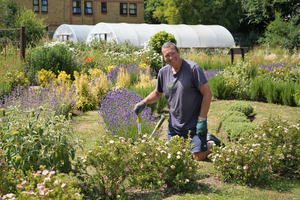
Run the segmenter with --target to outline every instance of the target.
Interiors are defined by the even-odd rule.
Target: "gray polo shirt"
[[[180,69],[177,74],[173,74],[172,70],[170,65],[167,65],[160,69],[158,75],[156,89],[159,92],[163,92],[168,102],[168,106],[170,110],[170,115],[169,122],[171,126],[178,130],[187,130],[196,127],[197,122],[200,112],[203,96],[198,89],[207,82],[207,80],[202,69],[199,66],[199,65],[192,61],[182,59],[182,65]]]

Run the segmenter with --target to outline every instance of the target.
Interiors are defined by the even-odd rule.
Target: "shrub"
[[[0,96],[3,96],[2,101],[0,101],[0,108],[8,108],[9,106],[13,106],[18,102],[21,110],[27,111],[34,110],[38,113],[41,106],[47,109],[54,111],[56,115],[62,115],[66,116],[75,108],[76,104],[76,99],[75,88],[73,84],[72,87],[66,86],[60,86],[51,83],[46,87],[42,87],[35,89],[31,87],[27,87],[23,88],[19,86],[15,88],[7,95],[3,95],[0,90]]]
[[[174,36],[174,35],[171,34],[164,31],[161,31],[155,34],[150,38],[149,45],[151,49],[155,52],[149,54],[158,53],[156,54],[161,54],[161,49],[164,43],[167,42],[173,42],[176,46],[177,42]],[[150,62],[151,66],[151,68],[155,70],[158,74],[159,69],[163,66],[156,63],[155,66],[153,62]]]
[[[137,138],[138,134],[137,123],[137,115],[135,114],[133,109],[135,104],[141,101],[142,97],[137,95],[134,91],[128,91],[123,88],[122,89],[118,89],[108,92],[106,96],[101,101],[101,106],[98,113],[102,116],[103,122],[105,126],[104,128],[110,135],[128,138]],[[142,133],[145,134],[150,135],[154,129],[155,125],[155,119],[152,113],[150,108],[146,107],[141,114],[142,120],[141,125],[142,123]],[[158,137],[160,134],[159,130],[154,137]]]
[[[39,71],[38,72],[38,80],[41,87],[43,87],[52,80],[54,81],[56,79],[56,75],[50,70],[49,71],[42,69]]]
[[[276,13],[275,16],[275,20],[269,23],[266,29],[265,33],[265,37],[261,38],[260,37],[260,42],[267,43],[270,47],[274,47],[279,46],[283,48],[289,49],[291,50],[295,48],[299,48],[300,44],[299,38],[300,38],[299,24],[297,23],[298,17],[293,16],[287,21],[281,17],[281,13]]]
[[[216,75],[208,80],[208,82],[210,86],[212,93],[214,97],[215,98],[220,99],[224,99],[231,98],[232,96],[232,91],[230,87],[227,87],[226,79],[221,75]]]
[[[25,30],[25,40],[27,45],[33,45],[37,42],[42,38],[46,36],[47,32],[46,29],[47,25],[43,23],[44,19],[45,18],[38,18],[36,13],[33,12],[35,11],[28,9],[23,9],[21,12],[16,15],[15,22],[15,27],[18,28],[22,26],[26,27]],[[19,35],[16,37],[19,38]]]
[[[96,97],[92,94],[92,90],[90,86],[89,85],[89,78],[87,74],[83,73],[82,72],[79,76],[79,73],[75,71],[74,74],[75,79],[74,81],[76,88],[76,92],[77,96],[76,100],[76,109],[83,111],[87,111],[92,110],[96,108]]]
[[[228,107],[226,111],[238,111],[243,113],[247,116],[251,116],[249,115],[253,114],[253,110],[254,110],[252,106],[247,102],[242,101],[238,101],[240,102],[237,102],[233,104],[232,104]]]
[[[29,86],[29,82],[27,78],[26,78],[24,73],[17,70],[11,70],[4,74],[3,72],[4,83],[9,87],[12,89],[14,89],[16,86],[21,85],[23,87],[25,85]]]
[[[29,111],[20,110],[19,104],[17,102],[16,105],[5,110],[5,114],[1,118],[0,125],[0,135],[4,150],[6,154],[6,160],[8,160],[8,164],[12,166],[16,169],[29,170],[32,166],[35,171],[42,165],[46,166],[47,169],[58,169],[68,173],[71,169],[71,159],[75,158],[76,147],[80,142],[76,139],[72,139],[73,132],[69,125],[69,120],[66,120],[64,116],[56,116],[54,111],[45,110],[41,108],[39,114],[33,110]]]
[[[11,166],[8,166],[8,164],[6,160],[5,162],[6,158],[5,152],[2,148],[2,144],[0,144],[0,183],[0,189],[1,193],[0,195],[11,193],[16,193],[17,190],[16,185],[13,180],[14,180],[12,176],[13,172],[15,172]],[[0,114],[1,118],[3,114],[2,112],[4,111],[0,111]],[[20,173],[22,172],[18,172],[16,173]]]
[[[263,76],[258,76],[260,77],[255,77],[253,81],[251,82],[250,89],[250,99],[256,101],[266,101],[265,93],[264,92],[264,88],[266,84],[269,81]]]
[[[92,91],[91,91],[96,100],[96,105],[99,106],[101,105],[101,100],[106,94],[109,90],[106,76],[101,70],[97,69],[92,69],[88,71],[91,76],[90,79],[91,79],[89,84],[92,89]]]
[[[171,34],[164,31],[161,31],[153,35],[150,39],[149,44],[153,49],[155,52],[160,54],[161,53],[161,49],[164,43],[169,42],[173,42],[176,46],[177,42],[174,36],[174,35]]]
[[[140,186],[143,188],[158,188],[165,184],[170,188],[179,189],[183,191],[187,191],[195,188],[197,177],[198,179],[197,170],[199,169],[198,162],[192,159],[192,155],[190,151],[189,140],[185,140],[177,136],[167,143],[162,140],[156,140],[152,139],[147,141],[148,136],[144,134],[143,138],[139,138],[137,142],[133,144],[133,140],[122,137],[117,138],[113,138],[106,136],[102,136],[98,143],[98,147],[90,150],[88,154],[81,157],[84,168],[88,167],[96,172],[91,175],[86,176],[81,186],[86,198],[96,199],[97,198],[109,198],[116,199],[124,196],[126,186]]]
[[[147,74],[149,69],[145,68],[143,69],[135,65],[120,65],[122,66],[117,66],[113,68],[110,72],[107,73],[107,78],[113,86],[114,85],[115,85],[117,81],[117,78],[122,67],[123,70],[124,68],[124,73],[128,73],[130,77],[130,85],[132,85],[136,84],[139,80],[140,79],[139,75],[140,73]],[[152,71],[150,71],[150,76],[152,76]]]
[[[58,174],[54,171],[49,171],[45,169],[41,166],[39,170],[35,172],[31,170],[27,171],[24,173],[21,171],[15,171],[13,170],[8,172],[10,177],[11,177],[11,181],[16,189],[13,193],[6,190],[1,190],[1,194],[3,199],[8,199],[6,198],[15,199],[13,198],[22,199],[66,199],[64,200],[71,199],[82,199],[82,195],[79,193],[80,189],[73,187],[75,186],[74,181],[71,180],[71,173],[67,176],[62,174]]]
[[[220,147],[214,147],[212,155],[214,168],[219,175],[221,180],[236,182],[240,184],[263,185],[273,180],[275,177],[274,173],[276,173],[280,176],[290,176],[298,171],[300,162],[299,137],[298,137],[300,129],[298,125],[292,125],[290,126],[279,118],[270,118],[264,122],[251,134],[234,142],[227,144],[226,148]]]
[[[227,112],[223,113],[220,119],[221,123],[222,122],[226,121],[229,117],[233,116],[241,118],[245,118],[246,115],[243,113],[239,111],[225,111]]]
[[[241,138],[243,138],[252,133],[256,129],[256,125],[248,121],[244,121],[243,120],[239,121],[235,121],[237,122],[231,121],[227,121],[223,123],[222,127],[224,127],[225,135],[231,141],[235,141]]]
[[[118,73],[117,79],[115,87],[118,88],[129,87],[130,83],[130,77],[127,71],[124,70],[124,68],[120,68],[120,71]]]
[[[56,76],[60,73],[57,71],[64,71],[72,76],[71,79],[74,79],[73,75],[73,71],[77,70],[75,63],[73,59],[73,53],[67,44],[63,43],[55,42],[57,43],[46,43],[42,46],[38,46],[34,48],[28,48],[28,54],[25,58],[26,62],[25,69],[26,75],[31,82],[35,81],[35,76],[40,69],[48,70],[52,71]]]

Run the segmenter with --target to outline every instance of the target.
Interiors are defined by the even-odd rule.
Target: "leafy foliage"
[[[42,18],[37,18],[35,13],[31,10],[23,9],[20,13],[16,15],[15,23],[15,27],[18,28],[22,26],[26,27],[25,28],[25,41],[27,45],[29,44],[34,45],[42,38],[46,36],[47,33],[46,30],[47,25],[43,23],[44,19]],[[19,34],[18,37],[19,39]]]
[[[297,21],[295,17],[286,22],[286,20],[282,18],[280,13],[278,13],[274,16],[276,16],[275,20],[269,23],[266,29],[265,33],[265,37],[261,38],[260,41],[264,43],[267,43],[270,47],[274,47],[279,46],[288,49],[292,50],[293,48],[299,49],[300,43],[300,27],[298,24],[297,26]],[[299,5],[300,7],[300,2]]]
[[[41,108],[39,114],[33,110],[28,112],[19,109],[18,102],[16,105],[5,110],[4,114],[0,119],[0,135],[1,139],[8,163],[16,169],[29,170],[32,166],[35,171],[42,165],[46,166],[47,169],[58,169],[68,173],[71,169],[71,159],[75,158],[76,147],[80,141],[72,139],[73,132],[69,125],[69,121],[63,116],[56,116],[53,111],[45,110]]]
[[[73,73],[77,69],[73,57],[73,53],[70,49],[68,45],[64,43],[44,43],[46,44],[37,47],[28,49],[28,54],[25,58],[26,60],[25,71],[29,80],[32,82],[34,81],[38,71],[42,69],[47,70],[51,70],[55,75],[59,75],[59,71],[65,71],[66,73],[71,75],[71,79],[74,80]]]
[[[287,123],[277,118],[270,118],[260,125],[258,129],[253,133],[227,145],[226,148],[220,147],[214,147],[213,152],[213,165],[219,175],[221,180],[239,183],[244,185],[246,184],[263,185],[271,181],[275,178],[274,173],[279,173],[280,175],[289,176],[299,170],[299,137],[298,137],[300,128],[296,125],[289,126]]]
[[[241,112],[246,116],[251,116],[249,115],[253,114],[254,108],[247,102],[238,102],[233,104],[232,104],[227,108],[226,112],[229,111],[236,111]]]
[[[133,91],[128,91],[123,88],[109,91],[106,96],[102,100],[101,106],[99,112],[103,120],[104,128],[110,136],[115,136],[129,138],[133,139],[138,138],[137,119],[137,115],[135,114],[133,109],[135,104],[141,101],[142,97],[138,95]],[[150,108],[146,107],[141,114],[142,122],[142,133],[145,134],[150,135],[154,129],[156,123],[155,118]],[[155,136],[153,137],[158,138],[160,135],[161,131],[157,131]]]
[[[176,137],[167,143],[162,140],[156,140],[152,139],[147,141],[148,136],[144,134],[143,138],[139,138],[135,144],[132,139],[125,139],[124,137],[114,138],[103,136],[99,141],[97,147],[93,149],[86,155],[81,157],[82,163],[84,168],[91,168],[96,172],[83,178],[84,182],[81,187],[87,198],[95,199],[108,197],[114,199],[124,196],[126,186],[125,181],[131,186],[140,186],[143,188],[157,188],[165,184],[170,188],[178,189],[184,191],[188,191],[195,188],[197,177],[197,169],[199,169],[198,162],[192,159],[192,155],[190,151],[189,140],[185,140],[184,138]]]
[[[177,44],[177,42],[174,36],[174,35],[171,34],[164,31],[161,31],[152,36],[149,42],[150,48],[151,46],[156,53],[161,53],[161,49],[164,43],[167,42],[174,42],[172,43]]]

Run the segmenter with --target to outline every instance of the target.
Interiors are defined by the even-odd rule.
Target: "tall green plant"
[[[73,73],[77,68],[73,58],[73,53],[67,44],[58,42],[56,43],[46,43],[43,45],[28,49],[28,54],[25,58],[26,60],[25,71],[28,78],[32,83],[34,81],[38,71],[42,69],[46,70],[50,70],[55,73],[56,76],[60,73],[57,71],[65,71],[68,75],[69,73],[74,80]]]
[[[44,18],[37,18],[36,14],[31,10],[24,9],[18,14],[17,15],[15,21],[15,27],[18,28],[22,26],[26,27],[25,28],[25,38],[27,46],[29,44],[33,45],[37,43],[41,38],[45,37],[47,33],[46,29],[47,25],[44,22]]]
[[[75,159],[76,146],[79,145],[79,141],[72,138],[73,132],[69,125],[69,121],[63,116],[56,116],[53,111],[45,110],[41,108],[39,113],[32,111],[28,112],[19,109],[18,102],[16,105],[6,110],[2,109],[0,113],[2,119],[0,123],[0,136],[4,150],[6,154],[6,158],[11,166],[12,166],[16,169],[29,170],[32,166],[34,170],[38,170],[40,165],[44,165],[48,169],[57,169],[66,172],[70,172],[71,168],[71,159]]]

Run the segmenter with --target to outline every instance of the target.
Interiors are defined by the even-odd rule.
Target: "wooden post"
[[[25,27],[21,26],[20,29],[20,51],[21,57],[24,61],[25,59],[25,48],[26,44],[25,39]]]

